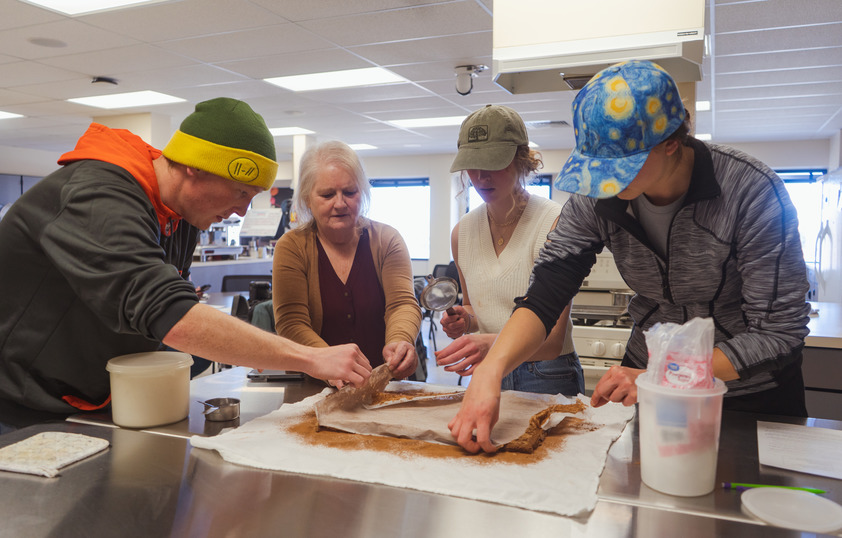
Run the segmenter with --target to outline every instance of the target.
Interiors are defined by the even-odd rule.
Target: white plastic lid
[[[766,522],[777,526],[806,532],[821,533],[830,533],[842,529],[842,506],[828,499],[806,491],[766,487],[748,489],[741,494],[742,507],[750,514]]]
[[[106,368],[108,372],[135,374],[139,375],[155,373],[160,373],[169,369],[175,370],[182,368],[187,368],[193,364],[193,360],[191,355],[186,353],[174,351],[157,351],[153,352],[147,352],[124,355],[113,358],[108,361]]]

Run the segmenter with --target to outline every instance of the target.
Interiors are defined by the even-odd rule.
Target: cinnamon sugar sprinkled
[[[585,407],[583,403],[577,400],[576,403],[567,405],[559,404],[552,405],[531,417],[526,432],[520,436],[502,447],[507,451],[531,454],[539,447],[548,435],[548,431],[543,429],[543,425],[549,418],[551,414],[558,412],[574,414],[584,411]]]
[[[302,439],[305,444],[350,450],[371,450],[391,453],[407,459],[411,459],[419,456],[446,459],[463,459],[468,458],[473,462],[488,464],[512,464],[527,465],[541,461],[550,454],[561,450],[567,436],[598,429],[598,425],[585,422],[579,418],[567,417],[558,425],[541,435],[532,430],[536,429],[543,431],[540,426],[552,412],[578,413],[586,407],[580,402],[568,405],[554,405],[538,413],[531,418],[530,425],[525,434],[494,454],[472,454],[455,445],[447,445],[409,439],[360,434],[354,434],[319,428],[315,413],[311,411],[304,415],[300,421],[287,427],[286,430]],[[522,449],[527,445],[524,441],[526,437],[533,439],[541,437],[531,452],[514,452],[513,448]],[[508,447],[513,443],[519,443],[513,447]]]

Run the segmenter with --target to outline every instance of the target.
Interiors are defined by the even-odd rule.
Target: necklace
[[[516,214],[502,224],[497,222],[494,218],[491,212],[487,209],[487,214],[491,224],[500,228],[506,228],[516,223],[522,215],[526,207],[526,203],[519,203],[520,207]],[[496,241],[497,246],[503,246],[505,240],[502,234]],[[528,201],[528,195],[524,198],[523,202]]]
[[[508,220],[501,224],[496,221],[490,211],[487,212],[490,220],[495,226],[502,227],[506,227],[510,226],[516,222],[520,217],[523,211],[522,207],[519,212],[514,216]]]

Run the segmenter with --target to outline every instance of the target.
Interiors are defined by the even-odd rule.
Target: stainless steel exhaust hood
[[[646,0],[642,2],[629,2],[625,0],[607,0],[576,2],[565,0],[494,0],[492,69],[495,82],[513,94],[579,89],[596,72],[615,63],[635,59],[646,59],[654,61],[663,67],[679,82],[701,81],[701,66],[704,53],[704,0]]]

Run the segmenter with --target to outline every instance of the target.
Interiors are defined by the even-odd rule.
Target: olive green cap
[[[462,170],[500,170],[507,167],[513,160],[519,146],[528,145],[528,137],[525,125],[518,113],[506,106],[489,104],[469,115],[462,123],[458,140],[458,151],[449,171],[455,172]]]

